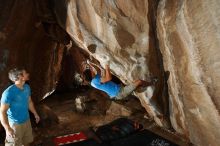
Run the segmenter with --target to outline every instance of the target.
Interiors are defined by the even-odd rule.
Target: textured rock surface
[[[158,8],[158,0],[77,0],[73,1],[67,0],[58,1],[54,0],[25,0],[21,1],[17,0],[9,0],[0,2],[0,92],[9,84],[7,77],[8,70],[15,66],[25,66],[30,72],[32,77],[30,82],[35,100],[40,101],[46,93],[49,93],[55,89],[57,81],[61,81],[61,88],[66,88],[71,86],[73,81],[72,75],[76,72],[81,72],[81,62],[85,60],[90,55],[99,61],[103,67],[106,60],[110,60],[110,66],[112,73],[118,77],[124,84],[128,84],[137,78],[148,79],[151,74],[158,76],[161,82],[155,87],[150,87],[144,92],[136,94],[149,115],[161,126],[167,126],[168,120],[164,120],[166,117],[171,119],[172,125],[177,132],[189,137],[194,144],[199,145],[219,145],[220,134],[219,130],[220,126],[219,110],[220,106],[220,100],[218,99],[220,84],[219,64],[220,58],[218,54],[220,45],[219,36],[220,19],[219,0],[214,0],[210,1],[206,0],[197,1],[177,0],[160,0]],[[169,104],[164,81],[166,77],[163,72],[163,65],[165,70],[171,72],[168,80],[169,94]],[[73,40],[72,47],[69,43],[70,38]],[[157,29],[158,40],[154,37]],[[66,49],[62,44],[68,45]],[[64,53],[66,58],[62,61]],[[84,51],[79,51],[81,47]],[[159,53],[159,47],[162,55]],[[163,64],[160,62],[163,58]]]
[[[219,94],[220,90],[220,57],[219,53],[220,39],[219,35],[220,27],[220,9],[219,11],[220,1],[216,0],[210,1],[205,0],[199,1],[193,1],[181,0],[177,1],[173,0],[161,0],[158,8],[157,27],[161,51],[163,55],[164,66],[166,70],[170,71],[170,77],[168,81],[170,98],[170,114],[173,127],[180,133],[188,134],[192,142],[197,145],[205,146],[209,145],[216,146],[220,144],[220,118],[219,114],[220,104]]]
[[[131,116],[132,112],[131,109],[128,108],[113,101],[112,103],[111,101],[111,104],[109,108],[106,112],[106,114],[111,114],[111,115],[120,117],[121,116],[127,117]]]
[[[103,67],[105,62],[110,59],[110,67],[114,75],[121,79],[126,85],[137,79],[148,79],[151,73],[158,76],[160,73],[160,69],[157,61],[158,59],[154,46],[149,47],[150,43],[149,38],[150,34],[148,12],[148,0],[125,1],[121,0],[109,1],[81,0],[79,1],[65,1],[65,4],[57,1],[53,1],[53,6],[52,11],[58,23],[70,36],[77,45],[87,51],[92,56],[99,61]],[[162,97],[161,92],[153,97],[154,87],[150,87],[144,92],[135,94],[139,97],[142,104],[146,109],[150,116],[155,118],[156,122],[160,125],[164,125],[163,120],[157,117],[163,114],[162,106],[158,106],[166,103],[166,101],[162,102],[161,101],[160,97]],[[44,9],[39,9],[42,20],[48,20],[47,15],[44,14],[50,10]],[[45,0],[38,3],[39,7],[50,5]],[[65,11],[68,13],[60,13]],[[66,16],[66,20],[62,19]]]

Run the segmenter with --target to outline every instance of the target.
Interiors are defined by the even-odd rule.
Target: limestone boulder
[[[78,46],[89,53],[89,55],[99,61],[100,65],[104,68],[105,62],[110,61],[110,68],[113,74],[119,78],[124,84],[129,84],[138,79],[148,80],[150,76],[159,76],[162,72],[159,63],[156,48],[151,37],[153,37],[149,22],[152,16],[148,16],[149,12],[149,7],[152,7],[152,2],[150,3],[146,0],[127,1],[127,0],[102,1],[92,0],[81,0],[79,1],[67,1],[63,2],[57,1],[53,1],[52,11],[57,22],[69,35]],[[166,101],[168,97],[163,97],[162,92],[154,92],[156,88],[151,86],[141,93],[135,93],[151,117],[154,117],[155,121],[161,126],[164,126],[163,119],[165,118],[158,118],[158,114],[161,117],[164,113],[162,106],[166,108],[168,103]],[[41,18],[47,20],[47,15],[43,15],[43,11],[40,11]],[[50,4],[42,0],[38,7],[44,3],[43,6]],[[164,85],[160,85],[160,89],[162,89]],[[46,14],[47,10],[42,9]]]
[[[220,145],[220,114],[219,116],[220,102],[219,96],[220,88],[220,39],[219,35],[220,27],[220,1],[216,0],[211,1],[205,0],[197,1],[177,0],[161,0],[158,7],[157,26],[157,32],[159,43],[163,58],[163,62],[165,70],[170,72],[170,76],[168,80],[170,111],[170,116],[173,127],[180,133],[187,134],[192,142],[197,145],[204,146],[210,145],[215,146]]]

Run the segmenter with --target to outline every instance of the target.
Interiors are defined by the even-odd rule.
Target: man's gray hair
[[[11,69],[8,74],[10,80],[13,82],[17,81],[19,79],[19,75],[22,75],[23,74],[23,70],[25,70],[21,68],[17,69],[19,68],[13,68],[15,69]]]

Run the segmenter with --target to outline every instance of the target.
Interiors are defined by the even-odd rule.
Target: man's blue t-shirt
[[[91,86],[93,86],[93,87],[103,91],[107,93],[111,98],[117,96],[120,90],[120,85],[115,83],[111,81],[109,81],[105,83],[101,83],[101,77],[98,73],[92,80],[91,82]]]
[[[31,94],[30,88],[29,85],[25,84],[23,89],[19,89],[15,84],[10,86],[3,92],[1,100],[1,103],[10,105],[9,106],[9,110],[8,108],[7,114],[9,122],[10,123],[15,124],[13,123],[20,124],[21,124],[25,122],[29,119],[29,114],[28,110],[29,106],[29,98]]]

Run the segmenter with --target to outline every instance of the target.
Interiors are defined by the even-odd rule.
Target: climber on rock
[[[130,84],[125,86],[123,86],[112,81],[112,75],[110,71],[109,65],[109,61],[106,61],[105,63],[105,67],[104,71],[102,71],[103,69],[97,65],[89,61],[87,61],[87,66],[83,73],[83,84],[86,85],[90,84],[93,87],[102,91],[103,91],[109,95],[111,99],[120,100],[126,99],[126,97],[132,93],[135,90],[140,87],[146,87],[152,85],[153,85],[157,82],[157,78],[153,78],[150,82],[145,81],[140,79],[136,80]],[[98,67],[101,72],[101,74],[99,74],[96,70],[94,66]]]

